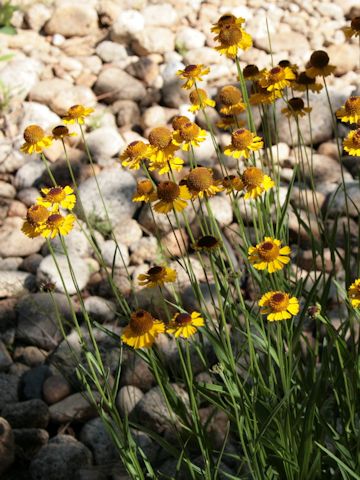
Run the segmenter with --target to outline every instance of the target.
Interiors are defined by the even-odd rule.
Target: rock
[[[31,30],[38,32],[42,29],[44,25],[51,17],[51,11],[46,5],[39,3],[35,3],[28,8],[25,13],[25,20]]]
[[[317,191],[315,192],[309,189],[304,188],[300,188],[293,186],[291,194],[291,200],[292,204],[296,207],[310,212],[314,214],[319,214],[325,202],[326,196],[322,193]]]
[[[136,125],[140,124],[140,111],[138,106],[136,102],[129,100],[119,100],[112,105],[113,110],[117,113],[117,125],[120,127],[127,126]],[[1,164],[0,167],[1,170]]]
[[[350,171],[350,172],[354,178],[358,178],[360,175],[360,156],[343,156],[341,160],[346,169]]]
[[[65,255],[57,254],[56,258],[57,265],[51,255],[44,257],[39,266],[37,274],[37,279],[39,283],[44,282],[50,282],[55,284],[55,290],[59,292],[65,292],[65,287],[69,295],[76,294],[77,290],[72,278],[72,274],[70,270],[67,257]],[[71,256],[71,267],[77,283],[77,287],[81,290],[85,288],[90,277],[90,272],[85,260],[74,255]],[[59,269],[61,273],[60,276]]]
[[[89,86],[83,85],[75,85],[65,89],[61,90],[55,95],[51,99],[50,103],[50,107],[53,111],[59,115],[65,115],[67,111],[71,106],[80,104],[89,107],[96,105],[96,97],[95,95]]]
[[[317,270],[326,272],[330,273],[335,270],[336,272],[340,269],[342,264],[339,255],[332,251],[328,248],[324,248],[321,255],[316,253],[315,257],[313,250],[299,250],[296,260],[297,264],[303,269],[309,271]],[[342,258],[344,258],[344,250],[341,253]],[[332,255],[334,255],[334,262],[332,259]]]
[[[0,269],[1,271],[5,270],[10,271],[17,271],[19,268],[21,264],[23,259],[20,257],[9,257],[2,259],[0,256]]]
[[[25,99],[31,90],[39,80],[39,76],[43,67],[42,63],[36,59],[27,57],[21,58],[16,56],[6,64],[0,71],[0,80],[4,87],[2,88],[9,87],[10,97],[15,97],[20,100],[25,100]]]
[[[18,191],[18,192],[17,196],[20,201],[25,204],[26,207],[29,207],[36,203],[36,199],[39,197],[39,193],[37,189],[35,188],[25,188],[23,189]]]
[[[114,320],[116,313],[116,307],[115,303],[101,297],[95,296],[90,296],[84,300],[84,304],[85,308],[91,319],[92,319],[101,323],[110,321]]]
[[[0,234],[0,256],[5,257],[13,257],[16,255],[20,255],[24,257],[37,253],[45,242],[44,237],[28,238],[21,230],[24,220],[18,217],[11,217],[4,220]]]
[[[3,342],[3,341],[0,340],[0,372],[5,371],[7,371],[12,364],[13,362],[11,357],[6,347]]]
[[[114,42],[110,41],[103,41],[97,45],[96,50],[97,55],[106,63],[115,63],[120,62],[126,60],[128,56],[127,52],[124,46]]]
[[[101,173],[97,175],[97,180],[111,221],[114,227],[132,216],[136,209],[136,205],[131,200],[132,195],[136,188],[136,184],[132,175],[126,171],[116,167],[114,168],[104,169]],[[99,194],[95,179],[92,177],[81,183],[79,187],[79,193],[81,197],[84,210],[89,219],[92,219],[94,228],[96,229],[96,223],[106,221],[107,219]]]
[[[162,107],[158,105],[155,105],[145,110],[142,120],[144,127],[145,128],[150,128],[163,125],[166,124],[166,115],[164,107]]]
[[[95,93],[103,96],[103,102],[112,103],[117,100],[128,100],[139,101],[147,94],[142,83],[125,72],[121,69],[116,67],[109,67],[103,69],[100,73],[94,87]]]
[[[48,365],[39,365],[39,366],[32,368],[24,373],[21,378],[21,385],[22,395],[24,398],[29,400],[34,399],[42,399],[42,391],[45,380],[52,374]]]
[[[121,379],[121,385],[126,386],[130,385],[138,388],[143,391],[147,391],[152,387],[155,382],[154,377],[145,361],[132,352],[131,353],[124,363],[122,370]]]
[[[0,173],[13,173],[25,164],[26,158],[24,154],[13,149],[12,143],[2,140],[2,142],[0,145]]]
[[[28,162],[24,165],[20,167],[15,176],[15,185],[18,190],[31,187],[37,185],[40,181],[46,169],[43,161],[39,159],[35,159]]]
[[[92,131],[86,135],[86,141],[89,149],[95,161],[101,157],[113,157],[121,151],[125,145],[125,143],[123,139],[116,129],[111,127],[102,127]]]
[[[144,29],[134,35],[134,39],[131,44],[132,48],[137,55],[142,56],[148,55],[152,53],[157,53],[162,54],[173,51],[175,47],[175,37],[174,33],[170,30],[166,28],[160,27],[145,27]]]
[[[328,196],[326,209],[328,213],[332,218],[338,215],[345,215],[348,207],[349,215],[355,218],[359,216],[360,194],[359,186],[358,182],[354,181],[352,182],[345,182],[347,202],[346,203],[345,192],[343,187]]]
[[[339,76],[345,75],[348,72],[354,71],[358,66],[358,46],[353,44],[347,43],[340,43],[342,44],[331,45],[327,48],[327,52],[330,58],[330,64],[335,65],[336,67],[335,74]]]
[[[41,399],[34,399],[23,402],[13,403],[5,406],[2,410],[2,415],[10,424],[14,428],[46,428],[49,421],[49,410],[47,405]]]
[[[36,347],[32,346],[20,347],[20,346],[15,349],[13,354],[14,360],[19,361],[31,367],[36,367],[43,364],[47,356],[47,352]]]
[[[117,18],[113,25],[110,33],[111,39],[115,42],[122,43],[126,43],[130,36],[142,31],[145,25],[145,20],[142,14],[136,10],[123,10]]]
[[[33,101],[41,103],[50,106],[52,101],[56,96],[62,92],[72,88],[72,84],[70,81],[60,78],[55,77],[55,78],[41,80],[33,87],[29,95],[29,96]]]
[[[312,164],[313,176],[315,184],[333,183],[338,184],[341,180],[341,167],[340,163],[331,157],[323,155],[314,154],[312,158]],[[304,160],[304,164],[305,175],[310,184],[311,173],[308,165],[311,165],[311,161],[309,157],[309,160]],[[345,181],[351,181],[352,179],[351,175],[344,169],[344,175]]]
[[[96,418],[87,422],[83,427],[80,433],[80,441],[84,444],[92,451],[95,465],[103,465],[112,463],[118,460],[119,456],[117,450],[102,421],[101,418]]]
[[[88,239],[92,237],[91,236],[86,224],[80,221],[80,225],[77,223],[74,224],[74,228],[72,229],[70,234],[62,238],[64,242],[68,253],[71,258],[75,256],[77,257],[84,258],[90,257],[93,253],[93,249]],[[53,249],[57,254],[64,254],[64,250],[61,242],[58,236],[50,241]],[[98,244],[102,244],[103,240],[101,236],[98,232],[94,232],[95,239]],[[49,253],[48,249],[43,248],[43,253]]]
[[[53,349],[59,342],[62,336],[57,323],[57,309],[65,322],[72,320],[71,310],[65,295],[54,292],[52,296],[57,305],[54,306],[52,299],[47,293],[37,293],[35,294],[26,296],[18,301],[16,307],[18,318],[16,336],[18,340],[35,345],[46,350]]]
[[[288,32],[278,32],[271,36],[271,50],[273,53],[284,52],[284,50],[292,53],[295,51],[310,51],[310,46],[306,36],[301,33],[293,31]],[[270,53],[270,48],[269,39],[267,35],[255,38],[254,45],[258,48],[267,52]]]
[[[43,385],[43,389],[42,391],[43,397],[45,401],[48,405],[51,405],[59,402],[71,394],[71,387],[67,380],[63,377],[59,375],[48,376]]]
[[[300,210],[298,213],[300,213],[301,223],[298,217],[293,211],[288,211],[288,224],[290,240],[290,243],[294,243],[299,245],[303,248],[308,248],[312,246],[313,241],[320,241],[320,233],[318,221],[316,216],[308,212],[306,213]]]
[[[0,417],[0,476],[11,466],[15,459],[15,445],[13,432],[10,425],[4,418]]]
[[[123,387],[119,390],[116,400],[116,405],[121,415],[126,418],[128,417],[135,407],[136,405],[145,394],[137,387],[132,385],[128,385]]]
[[[23,132],[28,125],[34,124],[38,125],[46,131],[55,126],[61,123],[60,117],[50,110],[47,106],[40,103],[34,102],[22,102],[22,108],[21,121],[19,125],[19,131]],[[21,145],[24,141],[21,139]]]
[[[130,247],[130,251],[132,252],[131,257],[131,263],[137,265],[141,265],[145,262],[153,263],[158,256],[159,252],[159,248],[156,237],[151,236],[149,237],[143,237],[138,241],[133,243]]]
[[[0,180],[0,197],[11,198],[9,199],[15,198],[16,194],[16,189],[10,183]]]
[[[13,200],[9,206],[8,215],[10,217],[18,217],[25,218],[27,211],[27,209],[25,205],[21,202],[17,200]]]
[[[71,436],[60,434],[50,440],[48,444],[42,447],[32,461],[30,465],[30,472],[32,480],[66,480],[76,476],[77,471],[82,467],[91,465],[92,459],[91,451],[81,443]]]
[[[75,393],[54,404],[49,407],[51,422],[64,423],[75,421],[84,422],[89,419],[94,418],[97,414],[96,409],[85,396],[88,396],[86,392],[82,393]],[[93,392],[95,398],[98,399],[98,392]]]
[[[126,246],[121,244],[116,245],[115,240],[108,240],[104,242],[101,251],[102,255],[106,265],[110,267],[114,266],[117,268],[121,268],[129,265],[129,255],[128,250]]]
[[[13,430],[16,447],[19,450],[22,457],[29,461],[36,455],[40,448],[48,443],[49,438],[49,434],[46,430],[37,428],[21,428]]]
[[[34,290],[36,285],[35,278],[33,275],[25,272],[15,271],[2,271],[0,277],[0,298],[9,297],[15,297],[23,295],[28,293]]]
[[[50,20],[45,24],[45,32],[50,35],[56,34],[60,34],[65,37],[84,36],[92,34],[98,27],[98,18],[95,9],[88,5],[76,3],[65,3],[63,4],[59,4],[54,11]]]
[[[141,225],[150,232],[154,233],[158,231],[164,233],[168,233],[171,229],[171,224],[178,227],[174,213],[171,211],[166,215],[153,211],[153,214],[152,214],[148,205],[145,205],[142,209],[140,213],[138,221],[140,225]],[[185,210],[189,223],[193,223],[192,222],[195,217],[195,214],[192,208],[189,207]],[[178,215],[179,224],[182,228],[185,224],[183,218]],[[172,223],[169,223],[168,217]]]
[[[164,398],[159,387],[157,386],[148,391],[137,404],[130,417],[135,420],[140,420],[142,425],[149,428],[159,434],[167,436],[168,435],[174,435],[176,430],[180,428],[180,422],[176,418],[174,412],[169,412]],[[187,393],[176,384],[172,384],[173,392],[179,401],[187,405],[189,401]]]
[[[113,235],[117,242],[130,247],[142,238],[142,230],[138,222],[134,219],[130,219],[124,224],[117,224],[113,230]]]
[[[176,33],[175,41],[176,49],[180,52],[187,50],[191,50],[195,48],[201,48],[205,45],[206,37],[203,33],[196,29],[185,26],[179,29]]]
[[[173,231],[168,232],[165,236],[161,238],[161,243],[164,250],[170,257],[179,257],[185,254],[188,248],[189,244],[189,238],[185,229],[181,228],[182,229],[176,229]]]
[[[209,199],[209,203],[211,208],[212,213],[220,228],[224,228],[226,226],[231,224],[233,219],[233,210],[228,198],[220,196],[214,196]]]
[[[35,275],[36,275],[37,269],[43,258],[43,256],[39,254],[35,253],[28,256],[24,258],[19,268],[22,270],[26,271]]]
[[[176,24],[178,19],[178,15],[176,9],[171,5],[167,3],[157,3],[155,4],[146,6],[142,13],[144,17],[145,21],[145,25],[159,26],[164,27],[170,27]]]
[[[18,400],[19,378],[13,374],[0,373],[0,414],[5,406],[19,401]]]

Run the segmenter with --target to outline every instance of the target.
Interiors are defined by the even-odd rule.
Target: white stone
[[[101,253],[107,266],[111,267],[114,265],[115,268],[123,268],[129,265],[129,261],[130,262],[128,249],[125,245],[118,243],[117,245],[114,240],[108,240],[103,243],[101,250]]]
[[[125,145],[125,143],[123,139],[116,129],[111,127],[102,127],[92,131],[86,135],[86,139],[88,147],[95,161],[97,158],[104,157],[112,157],[118,154]]]
[[[162,26],[167,27],[172,26],[178,21],[178,16],[176,11],[173,6],[167,3],[160,4],[158,2],[157,4],[149,5],[143,10],[143,14],[145,21],[145,25],[158,26]]]
[[[126,50],[124,46],[112,41],[104,41],[97,45],[96,50],[97,55],[106,63],[115,63],[127,59],[128,55]]]
[[[196,48],[200,48],[205,45],[206,37],[203,33],[196,29],[184,26],[186,27],[182,27],[177,31],[175,39],[176,48],[180,51],[184,50],[190,50]]]

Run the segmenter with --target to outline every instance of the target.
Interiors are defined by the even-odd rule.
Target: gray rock
[[[165,233],[169,232],[172,229],[168,219],[168,216],[170,220],[172,225],[177,226],[176,217],[172,211],[166,215],[153,211],[152,215],[149,205],[145,205],[142,209],[139,216],[139,224],[149,231],[154,233],[160,230],[160,232]],[[193,208],[189,207],[185,210],[189,223],[190,223],[194,220],[195,214]],[[178,215],[179,224],[183,227],[185,224],[183,217]]]
[[[12,364],[13,362],[11,357],[7,349],[2,340],[0,340],[0,372],[5,371],[7,371]]]
[[[18,151],[13,149],[12,142],[7,142],[3,139],[0,145],[0,173],[13,173],[25,164],[27,156]]]
[[[123,10],[117,18],[113,25],[110,33],[111,39],[115,42],[121,43],[125,43],[131,35],[135,34],[143,29],[145,25],[145,20],[142,14],[136,10]]]
[[[15,459],[15,447],[14,436],[10,425],[5,419],[0,417],[0,476],[11,466]]]
[[[116,129],[111,127],[102,127],[92,131],[86,135],[87,144],[92,155],[95,161],[99,158],[104,157],[113,157],[121,151],[125,145],[125,143],[123,139]]]
[[[49,438],[49,434],[46,430],[38,428],[21,428],[17,429],[13,429],[14,438],[17,449],[21,452],[21,456],[29,461],[36,455],[40,448],[48,443]]]
[[[113,230],[113,235],[118,243],[120,243],[129,247],[142,238],[142,230],[138,222],[134,219],[130,219],[124,224],[117,224]]]
[[[67,480],[75,476],[78,470],[82,467],[91,465],[92,459],[92,455],[88,448],[71,436],[67,435],[58,435],[51,439],[48,444],[42,447],[30,464],[30,472],[32,480]]]
[[[34,399],[42,399],[42,393],[43,385],[46,379],[51,375],[51,371],[48,365],[39,365],[27,371],[22,375],[21,379],[21,383],[22,397],[27,400]]]
[[[10,96],[18,98],[20,100],[24,100],[34,86],[38,81],[43,67],[42,63],[36,59],[27,57],[23,58],[15,57],[6,64],[5,67],[0,70],[0,80],[2,84],[9,87],[10,91]]]
[[[51,98],[49,106],[56,113],[60,115],[64,115],[71,106],[81,104],[81,105],[92,106],[96,105],[96,97],[91,88],[85,85],[72,85],[68,88],[61,90],[55,95]]]
[[[134,39],[131,44],[132,48],[137,55],[142,56],[148,55],[152,53],[157,53],[162,54],[173,51],[175,48],[175,35],[170,29],[161,27],[145,27],[144,29],[137,33],[133,37]]]
[[[191,50],[195,48],[201,48],[205,45],[206,37],[203,33],[196,29],[185,26],[179,29],[176,34],[175,43],[176,47],[179,52],[186,50]]]
[[[0,197],[3,197],[11,199],[15,198],[16,194],[16,190],[14,187],[14,186],[7,182],[0,180]]]
[[[159,255],[159,246],[157,240],[154,236],[150,236],[144,237],[130,245],[131,255],[131,263],[137,265],[141,265],[145,262],[154,263]]]
[[[115,67],[109,67],[101,71],[94,87],[95,93],[98,95],[104,95],[104,101],[111,103],[117,100],[131,100],[138,101],[145,97],[146,91],[142,83],[119,68]]]
[[[33,187],[31,186],[36,186],[41,179],[46,169],[44,162],[40,159],[36,159],[29,161],[18,170],[15,176],[15,186],[20,190],[26,188]]]
[[[115,226],[125,221],[133,215],[136,209],[136,205],[131,200],[132,195],[136,188],[136,184],[132,175],[126,171],[119,168],[105,169],[96,177],[104,200],[111,223]],[[93,177],[80,184],[79,193],[82,199],[83,207],[87,216],[93,223],[95,230],[97,221],[103,222],[108,220],[101,200],[99,194],[95,179]]]
[[[19,379],[17,376],[10,374],[0,373],[0,415],[3,408],[7,405],[13,403],[18,402]]]
[[[42,394],[44,399],[48,405],[51,405],[59,402],[71,394],[71,387],[68,381],[63,377],[59,375],[53,375],[48,377],[43,384]]]
[[[132,412],[136,405],[145,394],[137,387],[132,385],[123,386],[119,391],[117,395],[116,402],[117,407],[121,415],[126,418]]]
[[[130,262],[128,250],[126,246],[122,244],[116,244],[114,240],[106,240],[102,246],[101,251],[104,260],[106,265],[110,267],[114,266],[114,267],[118,268],[122,268],[129,265],[129,260]]]
[[[51,282],[55,284],[55,290],[59,292],[65,292],[65,287],[70,296],[76,293],[77,289],[73,280],[71,271],[69,267],[68,260],[66,255],[56,254],[56,258],[57,266],[51,254],[47,256],[40,263],[37,274],[37,279],[39,283],[46,282]],[[71,265],[72,271],[76,279],[77,287],[82,291],[85,287],[90,277],[90,271],[85,260],[74,255],[71,255]],[[59,269],[61,273],[60,276]]]
[[[98,417],[87,422],[83,427],[80,433],[80,441],[84,444],[92,451],[94,459],[95,465],[102,465],[118,461],[119,455],[101,419]]]
[[[160,451],[159,445],[155,442],[154,442],[152,438],[144,432],[140,431],[141,430],[130,429],[132,435],[134,440],[138,446],[144,453],[150,462],[153,463],[156,459]]]
[[[38,102],[45,105],[50,106],[52,99],[56,97],[60,93],[65,90],[72,88],[72,83],[65,79],[54,77],[56,78],[45,79],[38,82],[36,84],[32,89],[30,93],[30,97],[33,101]]]
[[[155,26],[170,27],[176,24],[178,20],[178,15],[177,11],[171,4],[167,3],[158,3],[146,6],[142,12],[145,20],[145,24]]]
[[[233,210],[228,197],[218,196],[210,197],[209,202],[212,213],[220,228],[223,228],[231,224],[233,219]]]
[[[27,401],[9,404],[2,409],[2,415],[10,424],[14,428],[46,428],[49,421],[49,410],[47,405],[40,398]]]
[[[32,274],[24,272],[16,271],[2,271],[0,277],[0,298],[9,297],[17,297],[28,293],[34,290],[36,285],[35,278]]]
[[[51,18],[51,11],[46,5],[39,3],[35,3],[28,8],[25,13],[25,19],[27,23],[31,30],[39,32],[47,21]]]
[[[345,182],[346,192],[346,198],[345,193],[343,186],[332,194],[329,195],[327,201],[327,209],[330,216],[333,217],[339,215],[346,215],[346,207],[348,207],[349,215],[353,217],[359,217],[360,194],[359,183],[355,181],[353,182]]]
[[[96,296],[90,296],[84,300],[84,304],[85,308],[89,315],[91,319],[101,322],[108,322],[114,319],[116,315],[116,307],[115,303],[109,300]]]
[[[38,293],[26,296],[19,300],[16,307],[18,315],[18,321],[16,335],[18,340],[35,345],[46,350],[53,349],[59,342],[62,336],[58,327],[56,312],[56,308],[49,294],[45,293]],[[54,292],[53,296],[58,310],[65,323],[72,318],[71,311],[65,295]]]
[[[28,207],[32,206],[36,201],[36,200],[39,196],[39,191],[35,188],[25,188],[23,189],[18,191],[17,198]]]
[[[44,237],[28,238],[21,230],[24,221],[25,220],[19,217],[10,217],[5,219],[0,230],[0,256],[4,257],[27,256],[38,252],[41,248],[45,241]]]
[[[113,106],[114,112],[117,113],[117,124],[119,127],[135,125],[140,124],[140,111],[138,106],[136,102],[129,100],[118,100]],[[1,163],[0,168],[1,170]]]
[[[19,126],[19,131],[23,132],[28,125],[34,124],[38,125],[46,131],[51,128],[61,123],[60,117],[50,110],[47,106],[40,103],[34,102],[22,102],[22,111],[21,120]],[[24,142],[20,139],[19,146]]]
[[[0,257],[0,269],[1,271],[5,270],[10,271],[14,271],[18,270],[23,260],[21,257],[9,257],[2,259]]]
[[[96,417],[97,414],[96,409],[86,397],[88,393],[85,392],[81,393],[75,393],[54,404],[52,404],[49,408],[51,422],[64,423],[75,421],[84,422],[92,418]],[[93,392],[95,399],[98,399],[98,392]]]
[[[97,45],[96,50],[97,55],[106,63],[115,63],[120,62],[127,59],[128,55],[126,50],[124,46],[114,42],[110,41],[103,41]]]
[[[63,238],[67,251],[72,259],[74,256],[82,258],[90,257],[93,253],[93,249],[88,239],[92,239],[90,233],[85,223],[80,221],[81,227],[79,226],[78,222],[75,223],[73,228],[70,233]],[[64,254],[64,250],[61,242],[58,236],[50,241],[53,249],[56,253],[60,254]],[[96,242],[100,245],[103,241],[101,235],[97,232],[95,232]],[[46,254],[50,253],[46,247],[46,251],[41,251]]]
[[[154,385],[155,381],[154,377],[149,368],[146,362],[138,356],[132,352],[130,352],[129,356],[124,363],[122,368],[121,381],[121,385],[124,386],[132,385],[144,391],[150,390],[153,385]]]
[[[65,37],[82,36],[90,35],[97,31],[98,25],[98,19],[96,10],[89,5],[73,3],[58,4],[60,5],[54,10],[52,17],[45,25],[45,32],[51,35],[56,34],[60,34]]]

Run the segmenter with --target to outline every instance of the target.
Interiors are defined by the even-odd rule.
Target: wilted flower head
[[[289,98],[287,107],[281,110],[287,117],[302,117],[306,115],[306,113],[310,113],[312,109],[309,107],[305,107],[304,101],[302,99],[297,97],[294,97],[290,99]]]
[[[221,88],[219,95],[219,99],[223,105],[220,110],[220,113],[224,115],[238,115],[246,109],[242,96],[241,91],[236,87],[232,85],[228,85]]]
[[[252,198],[256,198],[266,191],[273,187],[275,185],[272,179],[268,176],[264,174],[262,170],[256,167],[249,167],[244,170],[241,178],[244,186],[245,194],[244,198],[247,199]]]
[[[306,70],[298,74],[295,81],[293,82],[292,86],[293,90],[300,91],[306,91],[308,90],[317,93],[321,91],[323,87],[323,85],[319,83],[317,83],[315,78],[310,77],[306,74]]]
[[[25,153],[30,154],[36,153],[40,153],[46,148],[50,147],[52,143],[52,137],[46,135],[44,130],[40,126],[36,125],[31,125],[26,127],[23,135],[24,137],[25,143],[21,146],[20,150]]]
[[[348,39],[354,36],[359,38],[360,34],[360,16],[359,16],[352,18],[350,26],[343,27],[342,29],[347,39]]]
[[[142,161],[148,158],[149,149],[148,145],[141,141],[132,141],[126,148],[120,156],[120,161],[122,162],[122,166],[128,167],[131,169],[138,170],[140,167]]]
[[[313,52],[310,58],[308,68],[306,68],[306,75],[312,78],[319,76],[325,77],[333,73],[336,67],[328,64],[330,60],[328,54],[322,50],[318,50]]]
[[[263,147],[263,142],[261,138],[245,128],[235,130],[232,134],[231,139],[231,144],[225,147],[224,152],[225,155],[234,157],[235,158],[241,158],[239,157],[249,158],[251,152],[257,151]]]
[[[215,101],[209,98],[206,91],[203,89],[196,89],[191,92],[190,91],[189,99],[192,105],[189,109],[189,111],[194,112],[199,111],[197,110],[203,109],[207,106],[214,107],[215,105]]]

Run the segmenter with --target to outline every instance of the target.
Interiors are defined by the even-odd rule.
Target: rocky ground
[[[285,58],[303,66],[314,49],[326,48],[337,71],[329,82],[333,107],[338,108],[353,91],[359,96],[358,46],[356,42],[345,42],[341,29],[352,16],[360,15],[357,0],[311,1],[293,0],[176,1],[119,0],[43,1],[17,0],[20,7],[11,20],[17,31],[13,36],[0,34],[1,55],[12,54],[10,59],[0,62],[0,418],[0,475],[7,479],[62,480],[77,472],[77,479],[95,480],[128,478],[121,471],[116,454],[96,413],[81,394],[81,387],[74,377],[72,358],[56,323],[54,307],[40,287],[45,280],[56,283],[56,303],[65,320],[71,315],[54,263],[42,238],[28,239],[20,230],[27,209],[37,197],[39,188],[50,183],[40,158],[24,156],[19,150],[25,126],[35,123],[48,130],[60,123],[60,117],[74,103],[96,108],[88,123],[87,141],[95,162],[98,177],[127,269],[134,278],[160,258],[153,221],[146,207],[139,210],[130,200],[136,183],[134,176],[119,167],[118,156],[129,141],[146,137],[150,128],[167,123],[177,112],[188,115],[188,99],[175,73],[189,63],[202,63],[210,67],[206,88],[214,98],[219,86],[235,81],[236,71],[232,62],[214,52],[210,26],[222,14],[230,11],[247,19],[246,29],[253,37],[255,46],[241,56],[243,63],[255,63],[260,67],[269,66],[269,45],[266,28],[267,17],[275,63]],[[75,229],[66,239],[74,270],[88,310],[94,319],[119,333],[121,328],[106,277],[80,229]],[[160,434],[165,428],[161,415],[162,398],[145,363],[127,351],[117,403],[121,414],[142,415]],[[319,205],[324,206],[339,184],[340,168],[326,96],[322,93],[313,97],[313,138],[318,147],[314,157],[314,171]],[[107,235],[104,212],[100,209],[95,181],[87,163],[82,142],[78,136],[70,139],[69,155],[79,183],[83,205],[98,232],[97,240],[106,263],[111,267],[116,244]],[[294,164],[294,155],[287,124],[278,111],[279,138],[277,162],[282,166],[281,196],[285,197]],[[161,216],[156,215],[164,246],[172,257],[172,265],[177,271],[187,305],[192,303],[188,281],[175,259],[181,254],[174,234]],[[213,211],[231,245],[234,215],[227,197],[221,195],[211,199]],[[344,157],[345,179],[354,204],[360,205],[360,193],[358,185],[359,157]],[[71,183],[59,143],[48,149],[47,156],[59,184]],[[170,475],[172,466],[145,433],[137,432],[137,438],[145,452]],[[314,266],[307,231],[302,231],[298,262],[304,273],[321,268],[321,262]],[[94,330],[112,372],[116,367],[119,346],[99,330]],[[131,287],[120,259],[115,265],[114,282],[123,294],[129,295]],[[54,239],[53,244],[71,295],[75,290],[60,243]],[[197,157],[202,164],[216,165],[211,141],[202,143]],[[345,214],[344,198],[338,194],[329,211],[329,228],[336,213]],[[170,339],[159,344],[169,362],[174,362],[174,351]],[[297,235],[298,225],[297,215],[290,213],[290,231]],[[351,234],[357,235],[357,211],[352,207]],[[76,333],[69,328],[68,340],[75,349],[79,349]],[[221,416],[214,420],[214,432],[220,435],[224,422]],[[229,134],[218,133],[221,145],[229,144]],[[195,257],[192,265],[202,281],[202,271]],[[325,252],[326,269],[331,270],[330,252]],[[148,293],[138,292],[142,302],[149,302]],[[339,228],[338,243],[340,252],[344,241]],[[313,235],[321,235],[314,220]],[[310,143],[309,133],[304,132],[305,142]],[[293,203],[299,202],[295,187]],[[214,110],[211,115],[213,121],[219,116]],[[339,125],[341,136],[347,130]],[[204,375],[199,367],[195,374]]]

